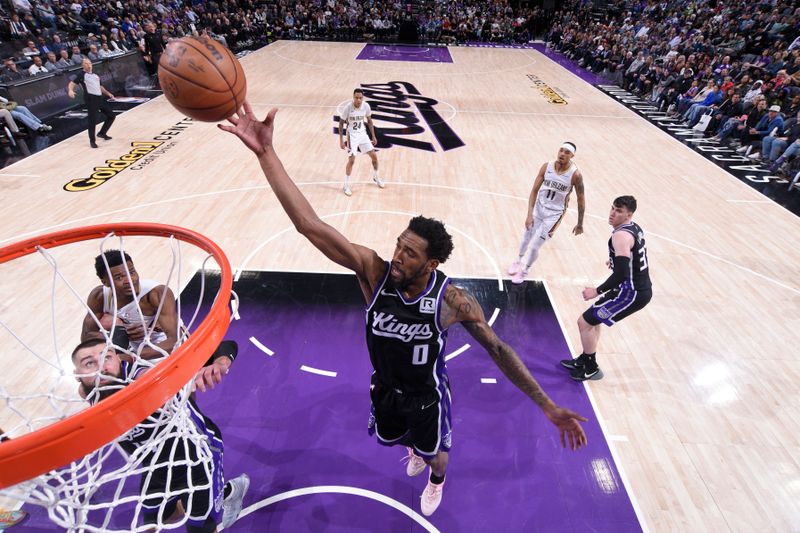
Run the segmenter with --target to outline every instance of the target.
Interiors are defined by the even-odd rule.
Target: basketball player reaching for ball
[[[609,258],[606,264],[614,270],[610,277],[596,288],[587,287],[582,290],[583,300],[589,300],[602,296],[578,318],[578,323],[583,351],[578,358],[562,360],[561,364],[570,370],[571,378],[577,381],[602,379],[603,375],[596,361],[596,351],[600,333],[600,323],[610,326],[647,306],[652,297],[652,292],[644,233],[641,227],[631,220],[637,207],[637,202],[633,196],[621,196],[614,200],[608,220],[609,224],[613,227],[612,235],[608,242]]]
[[[449,278],[436,268],[452,253],[452,239],[441,222],[420,216],[413,218],[398,238],[391,261],[384,260],[374,250],[352,243],[320,218],[286,172],[273,147],[273,128],[276,109],[271,110],[262,123],[255,116],[247,101],[242,111],[228,119],[231,125],[218,125],[225,131],[235,134],[257,157],[266,178],[297,230],[332,261],[354,271],[367,305],[367,345],[374,370],[370,387],[372,405],[369,429],[383,445],[405,445],[408,449],[407,475],[415,476],[430,465],[430,476],[421,501],[423,515],[430,516],[440,504],[451,443],[450,393],[444,355],[447,328],[458,322],[487,350],[495,363],[514,384],[538,405],[559,431],[562,445],[577,449],[586,444],[586,436],[579,422],[587,419],[555,404],[531,375],[514,350],[498,338],[486,321],[480,305],[472,294],[451,284]]]
[[[340,148],[348,151],[348,160],[346,166],[346,175],[343,189],[344,195],[352,196],[352,190],[350,184],[350,178],[356,155],[360,153],[367,153],[372,161],[373,171],[373,179],[379,188],[384,188],[386,184],[379,178],[379,165],[374,146],[377,142],[374,125],[371,118],[371,109],[369,104],[364,101],[363,90],[356,88],[353,93],[353,100],[345,105],[340,115],[339,124],[339,140]],[[345,124],[347,124],[347,137],[344,136]],[[368,126],[369,136],[366,130]]]
[[[223,443],[221,432],[214,422],[201,412],[192,395],[183,408],[191,410],[191,418],[198,431],[207,441],[213,457],[211,469],[207,471],[192,440],[175,436],[164,437],[165,441],[140,464],[147,470],[141,474],[140,483],[143,523],[154,527],[181,518],[187,509],[191,511],[186,528],[189,533],[213,533],[221,522],[225,529],[235,522],[241,511],[244,497],[249,487],[250,479],[245,473],[225,483],[222,467]],[[122,360],[115,350],[102,339],[90,339],[79,344],[72,352],[72,360],[81,389],[81,397],[93,404],[111,396],[132,381],[141,377],[150,367]],[[234,341],[223,341],[204,367],[195,375],[195,387],[202,391],[215,386],[228,371],[239,350]],[[133,455],[142,446],[158,436],[162,415],[160,409],[118,439],[119,445],[127,455]]]
[[[95,271],[102,284],[91,291],[87,299],[87,304],[90,309],[83,321],[81,340],[96,339],[99,328],[95,316],[105,330],[110,330],[116,312],[118,326],[114,332],[114,345],[138,354],[145,359],[157,358],[170,353],[177,342],[179,323],[176,301],[171,289],[153,280],[140,279],[132,260],[128,254],[118,250],[108,250],[95,258]],[[150,343],[143,343],[148,332]],[[116,295],[116,311],[114,305],[114,294]]]
[[[572,142],[564,142],[559,149],[556,160],[542,165],[536,178],[530,194],[524,232],[519,251],[519,257],[508,269],[513,283],[520,284],[524,282],[544,243],[551,238],[564,216],[572,188],[576,191],[578,206],[578,221],[572,232],[576,236],[583,233],[583,221],[585,206],[583,175],[572,160],[577,148]]]

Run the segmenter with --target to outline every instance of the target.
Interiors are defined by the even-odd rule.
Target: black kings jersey
[[[443,296],[450,279],[440,271],[434,271],[425,290],[421,294],[410,300],[406,300],[401,292],[387,285],[390,267],[387,261],[385,275],[374,292],[372,300],[366,310],[366,339],[371,361],[379,382],[385,386],[406,394],[422,394],[436,391],[446,371],[444,356],[446,333],[441,324],[440,317]]]
[[[649,267],[647,255],[646,244],[642,228],[634,222],[630,222],[615,229],[611,234],[621,231],[625,231],[629,233],[634,237],[635,243],[631,251],[631,260],[630,267],[631,277],[623,282],[622,285],[626,284],[633,287],[637,291],[644,291],[651,290],[652,285],[649,274]],[[612,262],[615,255],[611,238],[609,238],[608,245],[610,258]]]

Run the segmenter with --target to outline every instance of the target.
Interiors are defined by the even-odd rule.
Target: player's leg
[[[529,238],[525,249],[520,248],[520,266],[516,273],[512,278],[512,282],[516,284],[520,284],[524,282],[527,277],[531,267],[538,257],[540,249],[549,237],[547,229],[547,219],[539,218],[535,213],[532,226],[529,231]],[[524,255],[527,251],[527,256]]]
[[[377,155],[375,150],[371,142],[368,142],[368,146],[365,147],[370,158],[372,163],[373,169],[373,181],[377,184],[380,189],[385,187],[384,181],[380,179],[379,174],[379,164]]]
[[[375,435],[380,445],[391,446],[407,443],[409,429],[401,410],[403,400],[402,395],[382,385],[373,374],[370,390],[371,403],[368,429],[369,435]]]
[[[355,150],[357,150],[357,147],[353,147],[348,139],[348,158],[346,166],[346,174],[344,182],[343,191],[346,196],[352,196],[352,190],[350,184],[350,179],[355,159]]]
[[[516,261],[512,263],[508,270],[508,274],[512,276],[521,272],[523,265],[523,258],[527,252],[534,235],[534,226],[532,223],[531,226],[524,231],[518,253],[518,257]]]
[[[561,364],[571,369],[570,377],[577,381],[602,379],[603,375],[596,360],[596,354],[600,333],[600,325],[605,324],[609,327],[620,321],[641,309],[649,303],[652,295],[651,291],[635,291],[632,287],[623,285],[621,288],[612,290],[605,294],[580,316],[578,320],[578,325],[581,337],[583,352],[575,361],[571,367],[566,360]]]
[[[410,444],[415,454],[423,459],[430,467],[429,477],[421,499],[421,511],[426,516],[431,516],[441,503],[452,438],[451,399],[447,378],[444,374],[437,392],[428,396],[411,399],[406,403],[408,410],[407,420],[409,427]]]

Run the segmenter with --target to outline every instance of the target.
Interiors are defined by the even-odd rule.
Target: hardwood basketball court
[[[453,62],[356,61],[364,44],[280,41],[243,58],[250,102],[259,116],[278,106],[274,144],[286,168],[320,215],[354,242],[369,246],[388,258],[409,216],[421,214],[441,219],[453,230],[456,248],[443,270],[453,277],[498,278],[516,256],[532,180],[541,163],[553,159],[562,141],[571,140],[579,147],[574,160],[585,174],[587,202],[584,236],[570,234],[576,220],[574,205],[554,238],[544,246],[530,277],[544,281],[572,347],[580,346],[575,320],[587,305],[579,292],[604,280],[609,208],[614,197],[632,193],[640,203],[635,219],[646,232],[655,295],[648,308],[601,334],[598,358],[606,378],[587,384],[596,412],[582,414],[604,421],[605,436],[627,478],[627,490],[639,509],[642,528],[657,531],[788,531],[796,528],[800,507],[800,434],[795,425],[800,364],[794,350],[800,321],[799,219],[534,50],[449,48]],[[0,215],[0,245],[52,230],[106,222],[145,221],[179,225],[202,232],[223,247],[235,269],[344,273],[296,233],[269,189],[255,159],[237,139],[208,124],[189,122],[160,97],[120,116],[109,133],[114,138],[91,150],[85,132],[0,171],[5,207]],[[335,111],[358,86],[389,91],[408,123],[376,121],[376,126],[393,128],[394,145],[378,153],[385,190],[372,184],[369,158],[356,159],[353,197],[341,193],[346,158],[333,132]],[[32,268],[13,263],[2,267],[4,308],[28,334],[50,324],[24,322],[27,316],[50,317],[50,301],[22,292]],[[58,251],[80,295],[97,285],[92,266],[95,248],[76,246]],[[54,376],[21,363],[25,353],[3,351],[4,387],[15,388]],[[130,250],[141,273],[165,270],[145,242],[133,241]],[[75,343],[80,329],[81,309],[58,316],[68,334],[58,337],[64,351]],[[100,168],[128,153],[143,156],[117,173]],[[199,265],[194,257],[182,265],[186,279]],[[568,104],[550,103],[554,92]]]

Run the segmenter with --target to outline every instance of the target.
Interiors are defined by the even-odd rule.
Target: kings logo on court
[[[439,102],[432,98],[423,96],[417,88],[410,83],[401,81],[392,81],[387,83],[373,84],[360,84],[365,100],[371,107],[377,142],[376,148],[386,149],[396,145],[431,152],[437,151],[434,144],[420,138],[426,131],[430,131],[442,150],[446,152],[466,145],[447,123],[447,120],[440,115],[436,108]],[[332,118],[337,125],[333,130],[335,134],[339,134],[338,122],[340,118],[338,114]]]

